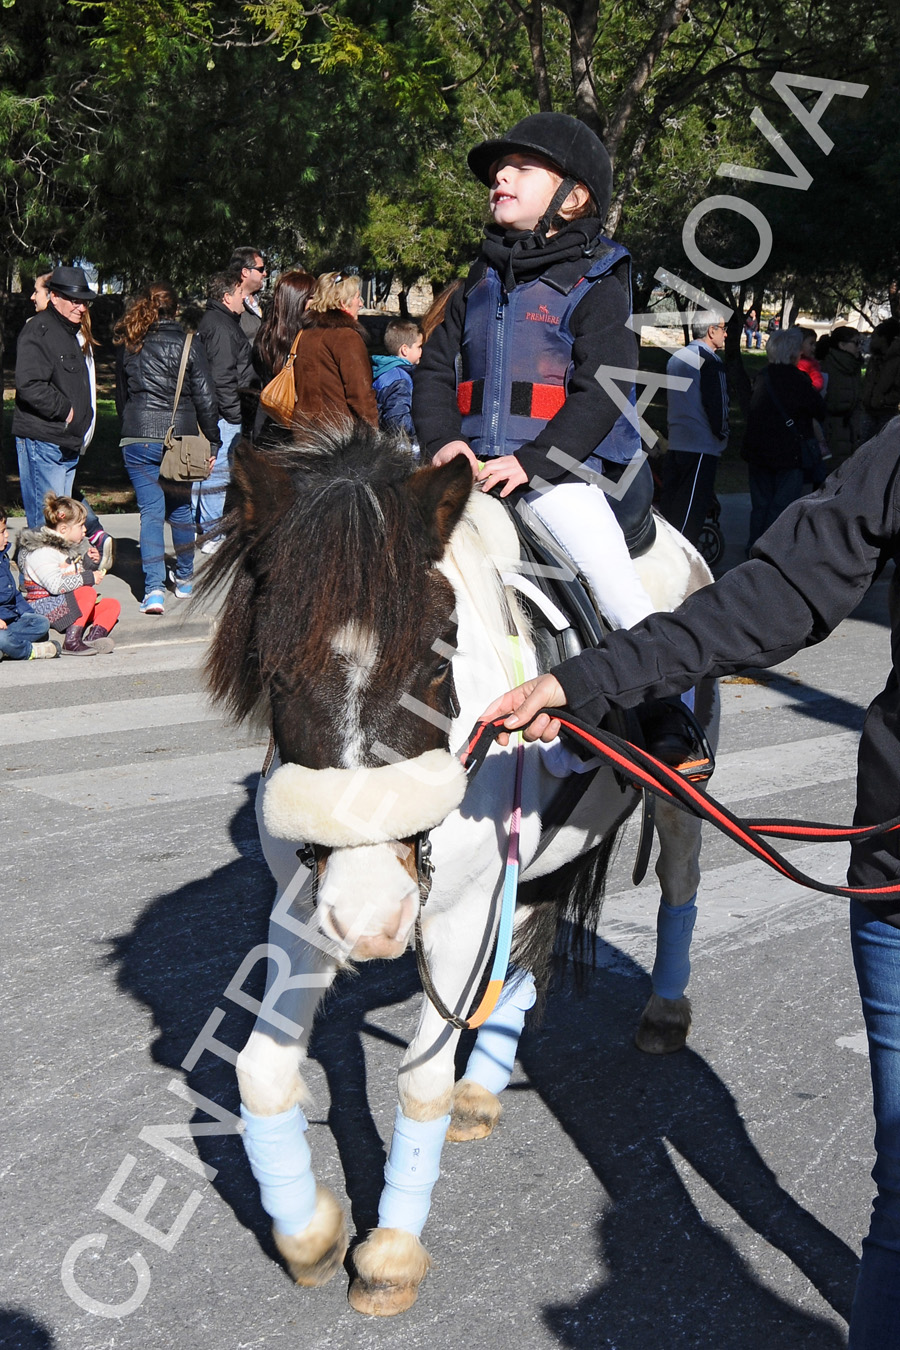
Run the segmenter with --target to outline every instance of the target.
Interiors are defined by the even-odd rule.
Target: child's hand
[[[489,459],[475,478],[483,492],[488,492],[494,487],[500,484],[505,484],[499,496],[505,499],[515,488],[529,483],[528,476],[518,459],[513,454]]]
[[[473,475],[477,475],[480,465],[468,444],[462,440],[458,440],[447,443],[436,453],[431,462],[433,466],[440,467],[459,455],[464,455],[469,461],[472,469]]]
[[[6,622],[2,620],[0,620],[0,629],[6,630],[7,626],[8,626]]]
[[[106,570],[102,569],[99,569],[94,572],[95,581],[101,581],[105,578],[107,574]]]
[[[100,554],[97,548],[92,545],[87,550],[86,557],[95,563],[100,562]]]

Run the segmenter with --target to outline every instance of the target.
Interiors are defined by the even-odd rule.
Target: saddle
[[[527,609],[532,624],[537,658],[541,673],[588,648],[595,647],[611,630],[594,605],[587,583],[536,514],[522,498],[513,507],[506,505],[520,541],[520,572],[503,574],[504,583],[514,588]],[[715,762],[703,729],[679,697],[651,701],[632,711],[612,710],[604,721],[605,729],[645,749],[695,781],[710,777]],[[632,550],[634,557],[647,550],[655,537],[655,524],[641,531],[641,543]]]

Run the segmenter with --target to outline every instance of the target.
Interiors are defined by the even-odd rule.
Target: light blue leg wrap
[[[311,1154],[305,1135],[309,1124],[299,1106],[273,1116],[257,1116],[241,1105],[240,1112],[246,1127],[242,1139],[252,1170],[260,1189],[261,1202],[279,1233],[288,1236],[302,1232],[313,1219],[316,1200],[316,1186],[311,1167]]]
[[[449,1114],[433,1121],[421,1122],[407,1118],[398,1104],[389,1155],[385,1168],[385,1186],[379,1203],[378,1224],[379,1228],[400,1228],[419,1237],[429,1213],[432,1191],[440,1172],[440,1157],[450,1120]]]
[[[536,991],[532,973],[518,970],[508,981],[498,1004],[479,1031],[464,1074],[464,1079],[474,1081],[497,1096],[508,1085],[512,1072],[518,1043],[527,1011],[533,1006],[536,999]]]
[[[690,947],[696,916],[696,892],[687,903],[679,907],[669,906],[661,896],[657,920],[657,939],[656,956],[652,973],[652,989],[655,994],[665,999],[677,999],[683,996],[690,977]]]

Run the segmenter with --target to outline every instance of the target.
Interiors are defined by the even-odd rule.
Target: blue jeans
[[[44,525],[43,502],[46,493],[51,490],[58,496],[71,496],[79,456],[77,452],[63,452],[59,446],[52,443],[20,438],[16,438],[20,485],[28,528],[37,529]],[[88,502],[83,501],[87,513],[86,533],[89,538],[103,527]]]
[[[851,942],[867,1031],[873,1089],[876,1160],[872,1175],[877,1188],[868,1236],[863,1240],[861,1265],[850,1322],[849,1350],[900,1350],[900,930],[871,916],[862,904],[851,900]]]
[[[241,426],[219,419],[218,427],[222,442],[209,478],[192,486],[192,504],[198,531],[205,534],[214,533],[224,514],[226,490],[230,481],[231,453],[232,446],[241,434]]]
[[[32,643],[46,639],[49,629],[49,622],[47,618],[36,613],[30,613],[8,622],[6,629],[0,629],[0,653],[5,659],[20,660],[28,659],[31,654]]]
[[[194,533],[190,489],[191,484],[162,484],[158,478],[164,445],[159,441],[148,441],[122,446],[125,466],[134,487],[140,516],[140,551],[145,580],[145,594],[165,589],[165,571],[164,522],[169,522],[174,547],[176,580],[183,581],[192,577],[194,564]]]
[[[46,492],[52,491],[59,496],[70,496],[79,457],[77,451],[69,452],[52,443],[16,437],[16,444],[22,497],[28,528],[38,529],[44,524],[43,502]]]

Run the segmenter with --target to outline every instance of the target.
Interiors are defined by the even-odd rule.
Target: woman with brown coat
[[[302,334],[294,364],[296,399],[294,418],[336,422],[348,417],[363,420],[378,427],[377,403],[372,384],[372,370],[364,334],[358,322],[362,301],[359,276],[332,272],[321,275],[301,321]]]

